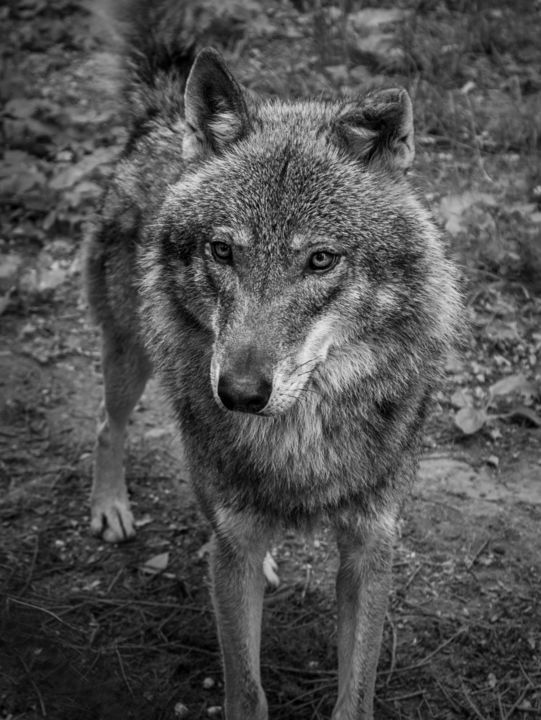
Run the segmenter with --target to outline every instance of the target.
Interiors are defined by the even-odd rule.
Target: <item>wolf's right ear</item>
[[[227,67],[221,55],[213,48],[205,48],[197,55],[187,80],[185,92],[185,110],[186,130],[183,142],[183,153],[187,160],[202,158],[210,154],[218,154],[231,144],[239,140],[247,133],[249,126],[248,113],[242,89]]]
[[[333,135],[340,146],[367,166],[377,166],[405,171],[411,166],[414,156],[413,110],[411,100],[406,90],[400,88],[373,91],[360,100],[347,103],[333,123]]]

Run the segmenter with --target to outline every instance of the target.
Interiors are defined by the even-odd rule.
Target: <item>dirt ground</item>
[[[418,151],[414,179],[445,230],[463,271],[468,330],[464,349],[448,361],[447,378],[428,424],[418,483],[406,507],[394,563],[394,581],[378,674],[376,716],[378,720],[441,719],[529,720],[541,716],[541,125],[540,3],[482,3],[379,3],[376,12],[400,15],[366,16],[361,3],[255,2],[228,1],[207,28],[247,85],[260,92],[297,96],[317,92],[353,91],[361,82],[405,83],[417,97]],[[117,110],[96,80],[101,74],[103,45],[90,28],[89,15],[76,3],[60,0],[13,0],[0,6],[3,161],[0,173],[2,216],[0,223],[0,719],[5,720],[162,720],[221,717],[222,690],[220,662],[209,597],[204,545],[209,533],[192,497],[179,439],[154,381],[148,386],[131,422],[127,472],[139,532],[134,542],[110,546],[90,536],[88,503],[95,425],[101,393],[98,335],[89,322],[81,282],[81,245],[106,178],[125,137]],[[330,717],[336,689],[334,587],[335,551],[325,530],[310,539],[288,534],[275,549],[282,584],[266,594],[262,660],[263,679],[273,720],[316,720]],[[443,81],[434,87],[435,57],[440,58]],[[453,47],[454,31],[469,46]],[[437,33],[447,38],[450,50],[444,50]]]

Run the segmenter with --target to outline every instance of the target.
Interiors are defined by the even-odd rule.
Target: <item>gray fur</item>
[[[89,245],[87,272],[90,302],[104,335],[105,418],[99,430],[93,493],[93,531],[114,542],[134,534],[122,472],[122,447],[126,421],[154,365],[177,419],[191,468],[194,489],[214,531],[213,596],[224,660],[227,720],[267,720],[267,708],[259,677],[259,631],[263,586],[263,559],[274,534],[284,527],[308,528],[321,521],[335,526],[342,560],[337,582],[339,613],[339,694],[332,720],[372,719],[374,682],[388,588],[395,526],[401,504],[414,478],[424,417],[441,375],[442,361],[454,337],[460,308],[453,265],[446,259],[438,232],[402,173],[413,158],[411,104],[403,89],[337,102],[258,102],[246,97],[215,50],[200,53],[187,81],[184,104],[180,94],[182,63],[160,69],[159,85],[166,98],[149,117],[144,98],[156,99],[147,65],[131,62],[127,96],[134,118],[130,140],[104,199],[101,222]],[[224,408],[224,377],[239,395],[272,385],[261,412],[236,412]],[[129,57],[139,57],[130,43],[140,37],[141,2],[133,3],[132,30],[123,34]],[[318,251],[336,263],[320,275],[309,263]],[[183,57],[181,46],[173,53],[168,45],[170,58]],[[227,260],[213,255],[217,243]]]

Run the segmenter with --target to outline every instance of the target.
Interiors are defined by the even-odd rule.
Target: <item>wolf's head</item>
[[[411,102],[405,90],[384,90],[356,100],[336,102],[257,103],[247,97],[216,52],[204,49],[195,62],[186,86],[183,150],[187,165],[181,181],[172,186],[153,230],[152,261],[146,264],[145,287],[152,300],[151,319],[158,328],[166,320],[170,326],[188,319],[195,331],[207,333],[211,347],[209,375],[215,400],[226,409],[274,416],[286,412],[302,393],[322,393],[328,385],[345,390],[366,379],[400,385],[438,353],[449,338],[456,301],[452,271],[444,259],[434,226],[408,187],[403,174],[414,158]]]

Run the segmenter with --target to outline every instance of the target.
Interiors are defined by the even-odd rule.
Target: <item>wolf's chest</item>
[[[294,413],[276,418],[245,417],[241,419],[227,453],[226,472],[229,477],[222,478],[234,497],[261,512],[286,518],[309,519],[321,515],[368,488],[371,465],[358,419],[350,414],[347,408],[332,408],[332,412],[325,408],[299,404]]]

